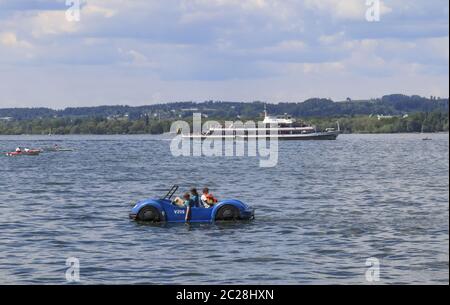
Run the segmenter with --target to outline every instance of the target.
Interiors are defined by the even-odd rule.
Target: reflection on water
[[[365,284],[366,258],[377,257],[381,265],[381,283],[425,283],[448,284],[449,175],[448,152],[448,135],[431,135],[433,141],[421,141],[421,135],[344,135],[332,142],[280,142],[279,165],[274,168],[259,168],[258,158],[230,158],[171,157],[167,139],[159,136],[130,136],[0,137],[0,151],[7,151],[19,146],[37,147],[57,144],[76,149],[72,152],[45,153],[38,157],[0,158],[0,283],[65,283],[65,262],[68,257],[80,258],[82,283],[185,283],[216,284],[239,283],[264,284],[354,283]],[[172,184],[180,184],[180,193],[194,186],[201,188],[207,184],[218,198],[238,198],[256,207],[256,220],[248,222],[206,224],[153,224],[133,222],[127,218],[131,203],[143,198],[162,196]]]

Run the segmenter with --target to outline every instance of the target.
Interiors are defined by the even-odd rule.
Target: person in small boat
[[[183,206],[189,208],[187,207],[192,207],[194,206],[194,202],[191,198],[190,194],[187,192],[183,195],[184,203],[183,201]]]
[[[172,204],[179,207],[184,207],[184,199],[179,197],[176,197],[173,201],[172,199]]]
[[[210,208],[211,207],[215,204],[217,203],[217,199],[211,194],[209,193],[209,189],[206,187],[205,187],[202,192],[201,200],[203,204],[206,208]]]
[[[191,194],[191,199],[193,202],[193,206],[196,207],[200,207],[202,206],[200,201],[200,197],[195,187],[190,190]]]
[[[15,151],[17,152],[15,153],[21,153],[22,152],[20,148],[21,147],[17,147]]]
[[[196,189],[194,188],[193,188],[190,190],[191,194],[187,193],[186,193],[180,198],[181,197],[176,197],[173,201],[172,199],[172,204],[179,207],[186,207],[186,194],[188,194],[190,198],[188,199],[193,202],[190,205],[193,207],[200,207],[202,206],[200,202],[200,197]]]
[[[189,222],[191,218],[192,210],[191,210],[194,205],[194,201],[190,198],[190,194],[189,193],[185,193],[183,197],[184,201],[184,205],[186,208],[186,212],[185,221],[188,222]]]

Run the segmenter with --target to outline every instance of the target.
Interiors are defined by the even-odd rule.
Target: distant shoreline
[[[151,119],[147,117],[134,119],[87,117],[85,118],[51,118],[27,120],[16,120],[0,121],[0,135],[67,135],[71,134],[78,135],[99,135],[162,134],[170,131],[172,123],[179,120],[184,120],[192,126],[192,117],[173,119]],[[337,121],[343,134],[380,134],[403,133],[422,133],[449,132],[449,115],[448,111],[436,111],[432,112],[421,112],[400,116],[375,116],[361,115],[355,116],[310,118],[306,120],[298,119],[314,126],[320,131],[333,127],[337,127]],[[259,117],[239,118],[225,118],[212,117],[203,119],[204,121],[211,120],[224,124],[225,121],[260,121]]]
[[[176,136],[172,133],[167,132],[160,134],[139,133],[131,134],[54,134],[50,135],[46,134],[0,134],[0,137],[4,136],[5,137],[15,137],[13,136],[22,137],[29,137],[34,136],[47,137],[50,139],[53,137],[89,136],[148,136],[156,136],[167,135],[167,136],[171,135]],[[377,133],[367,133],[361,132],[347,133],[343,133],[340,135],[403,135],[401,134],[408,135],[441,135],[450,134],[450,131],[440,131],[438,132],[423,132],[425,133],[417,132],[407,132]]]

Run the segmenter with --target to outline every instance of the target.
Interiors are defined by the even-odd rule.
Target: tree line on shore
[[[344,101],[338,102],[323,98],[312,98],[302,102],[291,103],[283,102],[277,104],[258,102],[259,101],[249,103],[243,102],[212,101],[196,102],[181,102],[131,107],[132,106],[119,106],[73,107],[57,110],[46,108],[8,108],[0,109],[0,118],[8,118],[14,120],[30,120],[50,118],[115,118],[126,117],[133,121],[138,120],[146,116],[160,120],[169,120],[192,117],[192,112],[200,112],[210,117],[229,119],[233,119],[237,117],[246,117],[255,118],[261,115],[265,107],[271,115],[280,115],[287,113],[293,116],[307,119],[314,118],[342,117],[374,114],[387,115],[401,115],[419,112],[449,111],[449,102],[448,98],[443,99],[435,97],[427,98],[415,95],[411,96],[399,94],[390,94],[380,98],[364,100],[353,100],[349,98]]]
[[[338,120],[339,122],[341,130],[345,133],[399,133],[422,132],[449,132],[449,116],[448,112],[436,111],[435,112],[425,113],[427,112],[414,113],[404,117],[403,116],[385,117],[378,118],[377,116],[357,116],[351,117],[329,118],[312,119],[310,122],[322,130],[335,124]]]
[[[0,122],[0,134],[6,135],[33,134],[58,134],[62,135],[73,134],[161,134],[170,130],[171,120],[158,121],[145,119],[130,120],[118,119],[110,119],[99,117],[87,117],[85,118],[47,118],[28,120]]]
[[[145,117],[134,119],[94,117],[72,118],[68,117],[64,118],[43,118],[27,120],[0,121],[0,134],[5,135],[38,134],[59,134],[63,135],[72,134],[161,134],[170,131],[170,125],[177,119],[164,119]],[[449,116],[448,111],[434,111],[432,112],[421,112],[415,113],[405,116],[383,117],[363,115],[323,117],[312,117],[306,121],[316,126],[319,131],[329,127],[335,127],[338,121],[342,132],[347,133],[392,133],[415,132],[448,132],[449,128]],[[258,117],[239,118],[232,119],[233,121],[240,120],[245,121],[249,119],[257,121],[262,119]],[[218,122],[222,122],[226,119],[221,118],[217,118]]]

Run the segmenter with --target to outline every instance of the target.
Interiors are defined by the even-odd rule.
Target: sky
[[[78,0],[6,0],[0,0],[0,108],[13,107],[50,107],[58,109],[66,107],[105,105],[141,105],[179,101],[225,100],[230,101],[300,102],[312,97],[330,98],[334,100],[374,98],[387,94],[396,93],[449,97],[449,0],[385,0],[373,5],[374,0],[109,0],[83,0],[77,5]],[[373,8],[379,8],[379,19],[374,21],[374,13]],[[79,21],[76,13],[79,6]]]

